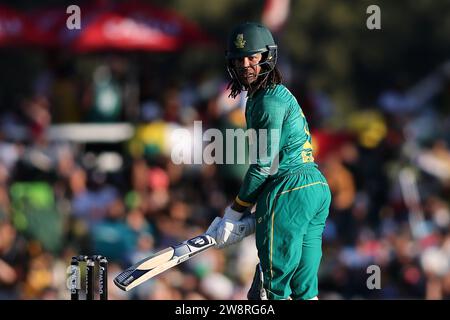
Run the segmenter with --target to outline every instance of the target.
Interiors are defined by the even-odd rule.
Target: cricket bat
[[[192,238],[158,252],[136,263],[118,275],[114,280],[115,285],[124,291],[128,291],[142,283],[163,272],[183,262],[208,249],[216,244],[215,239],[206,234],[202,234],[202,235]]]

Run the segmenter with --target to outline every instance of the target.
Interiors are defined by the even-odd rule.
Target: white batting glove
[[[226,219],[234,221],[237,221],[241,219],[243,215],[243,213],[237,211],[231,208],[231,206],[229,206],[225,209],[223,218],[224,220]]]
[[[225,214],[224,217],[217,228],[216,244],[216,248],[220,249],[239,242],[244,238],[249,235],[255,232],[255,228],[256,224],[254,215],[249,216],[237,221],[238,220],[232,220],[228,218],[225,218]]]
[[[205,233],[212,237],[212,238],[216,239],[217,237],[217,229],[219,226],[222,220],[222,218],[218,217],[216,217],[210,225]]]

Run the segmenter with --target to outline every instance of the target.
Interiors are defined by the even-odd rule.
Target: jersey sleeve
[[[236,198],[236,202],[244,206],[249,206],[255,203],[267,179],[271,174],[275,174],[278,170],[281,132],[286,111],[288,105],[282,99],[276,96],[264,96],[260,104],[255,106],[254,112],[250,115],[253,128],[249,128],[249,142],[250,166],[244,178],[243,183]],[[252,136],[257,138],[254,140]]]

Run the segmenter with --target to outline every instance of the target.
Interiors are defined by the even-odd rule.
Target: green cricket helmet
[[[259,23],[246,22],[246,23],[241,24],[234,28],[229,36],[227,45],[226,58],[228,61],[228,69],[231,69],[231,62],[233,59],[246,57],[258,53],[263,53],[263,60],[259,63],[263,68],[261,75],[266,74],[273,70],[277,61],[277,46],[270,31],[263,25]]]

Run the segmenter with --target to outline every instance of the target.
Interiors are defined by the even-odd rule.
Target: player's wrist
[[[231,204],[230,208],[237,212],[242,213],[248,208],[246,207],[241,205],[235,201]]]
[[[236,196],[236,198],[234,200],[235,203],[240,206],[246,208],[248,208],[252,206],[252,203],[244,201],[239,198],[239,196]]]

